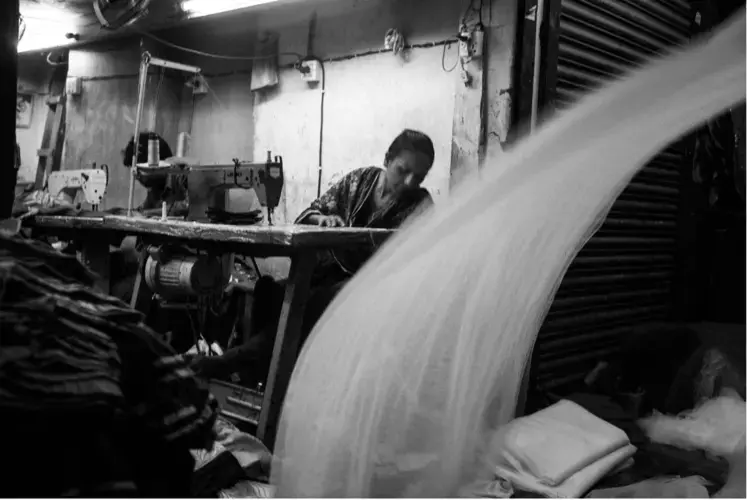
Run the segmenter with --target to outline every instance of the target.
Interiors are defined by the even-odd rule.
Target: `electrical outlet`
[[[65,94],[72,96],[79,96],[82,92],[82,79],[78,77],[69,77],[66,79]]]
[[[303,69],[302,74],[302,79],[308,83],[318,83],[320,80],[320,66],[318,61],[314,60],[310,60],[308,61],[304,61],[301,65]]]
[[[470,58],[470,42],[468,37],[466,40],[459,40],[458,50],[459,58],[466,59]]]
[[[470,41],[470,50],[472,58],[479,58],[483,56],[484,32],[480,29],[476,29],[472,34]]]
[[[208,88],[207,83],[204,78],[200,75],[196,75],[190,83],[191,88],[192,87],[194,95],[203,95],[208,93]]]
[[[472,35],[467,31],[463,31],[458,35],[459,43],[459,56],[463,59],[469,59],[471,55],[470,46],[472,42]]]

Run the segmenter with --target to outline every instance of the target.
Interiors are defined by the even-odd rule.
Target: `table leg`
[[[299,351],[301,331],[305,307],[309,292],[310,279],[316,262],[315,253],[303,253],[292,258],[289,277],[286,284],[284,298],[266,386],[261,410],[257,435],[271,450],[274,446],[280,414],[290,379]]]
[[[91,235],[83,238],[81,242],[81,262],[97,275],[94,285],[96,289],[106,294],[110,294],[110,247],[108,239]]]
[[[144,314],[147,320],[149,316],[152,303],[153,293],[144,281],[145,266],[149,255],[147,247],[140,251],[139,264],[138,272],[135,278],[135,280],[130,301],[131,308],[139,311]]]

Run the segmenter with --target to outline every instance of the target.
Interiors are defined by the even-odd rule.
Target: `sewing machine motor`
[[[272,225],[272,215],[280,200],[284,181],[282,158],[278,156],[272,157],[269,151],[266,163],[241,162],[235,159],[232,165],[191,166],[188,171],[189,207],[188,220],[205,222],[210,220],[209,211],[215,211],[233,214],[246,213],[258,208],[257,203],[268,208],[268,222]]]
[[[197,255],[186,251],[178,246],[167,246],[163,247],[154,246],[148,247],[148,255],[143,274],[149,289],[164,299],[171,301],[191,297],[199,297],[214,294],[219,294],[227,286],[233,261],[231,254],[221,255]]]

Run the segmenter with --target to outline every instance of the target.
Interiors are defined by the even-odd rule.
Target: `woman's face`
[[[429,171],[431,166],[430,162],[426,155],[419,153],[405,150],[401,152],[386,165],[387,169],[387,185],[394,193],[399,193],[419,188]]]

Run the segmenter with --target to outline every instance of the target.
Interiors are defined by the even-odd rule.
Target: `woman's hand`
[[[327,216],[319,216],[317,219],[317,224],[322,227],[343,227],[346,225],[343,219],[336,215],[329,215]]]

